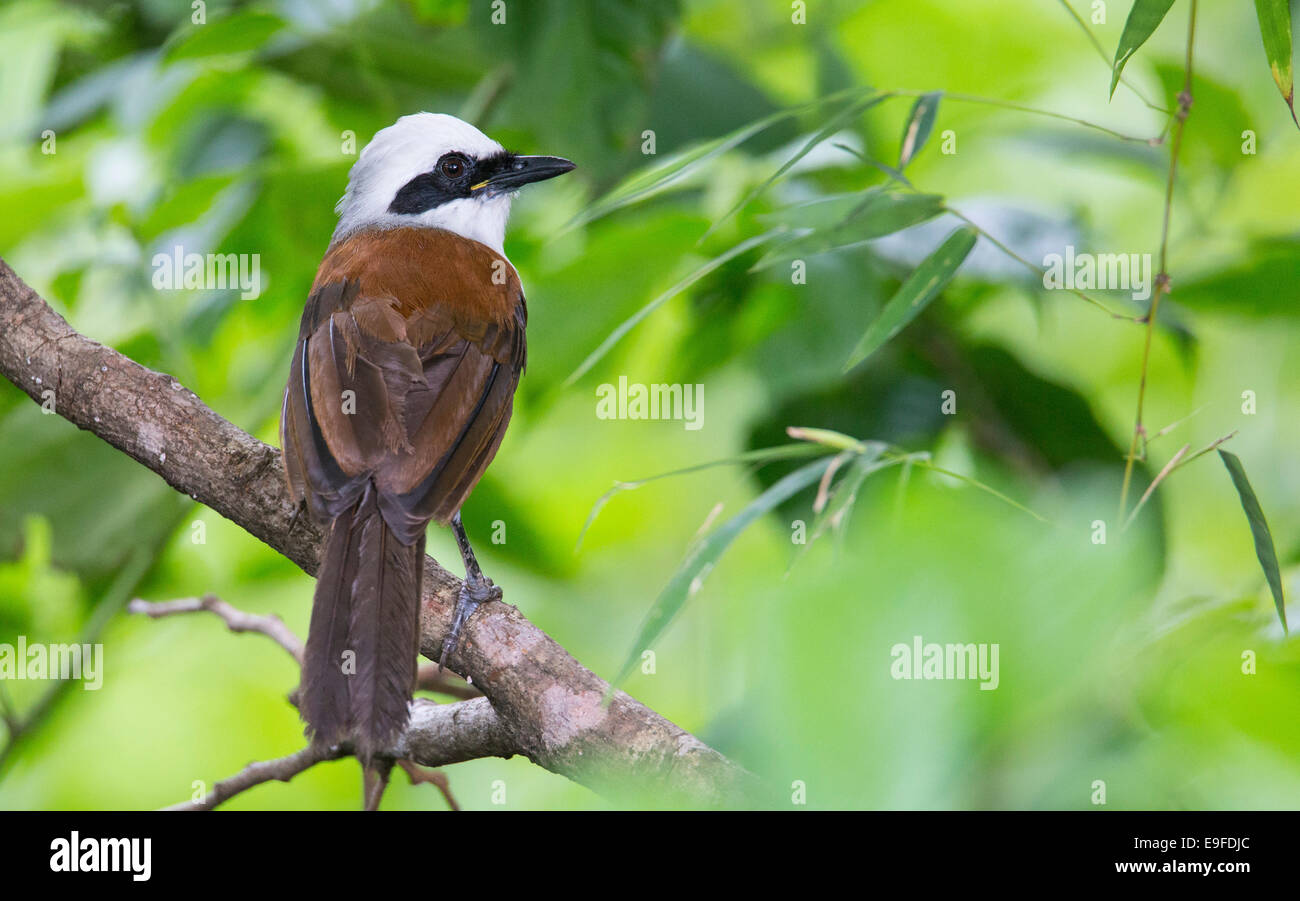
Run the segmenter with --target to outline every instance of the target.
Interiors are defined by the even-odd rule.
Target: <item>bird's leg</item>
[[[439,661],[440,669],[445,663],[447,656],[455,651],[458,645],[461,632],[466,622],[481,603],[502,598],[502,592],[482,572],[471,547],[458,512],[450,522],[463,560],[466,575],[458,597],[451,629],[444,641]]]

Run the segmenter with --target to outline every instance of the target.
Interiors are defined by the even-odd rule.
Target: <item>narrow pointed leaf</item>
[[[870,325],[844,366],[846,372],[860,363],[881,347],[919,314],[947,285],[976,244],[978,233],[969,227],[963,227],[953,232],[940,247],[924,260],[887,303],[879,316]]]
[[[926,458],[913,454],[906,458],[913,465],[969,485],[1044,523],[1049,522],[1045,517],[987,484],[970,476],[935,465]]]
[[[818,444],[841,451],[852,451],[860,454],[866,451],[868,445],[857,439],[837,431],[825,429],[808,427],[787,427],[786,434],[790,437],[800,441]]]
[[[922,148],[931,133],[936,116],[942,92],[931,92],[923,95],[916,100],[906,123],[900,147],[900,155],[897,169],[901,172]]]
[[[806,540],[798,549],[790,565],[791,570],[830,526],[838,529],[851,513],[862,485],[868,476],[878,471],[905,462],[903,457],[881,457],[887,446],[880,442],[870,442],[870,446],[854,457],[848,471],[838,483],[831,494],[828,503],[815,513],[814,521],[808,529]]]
[[[1271,533],[1261,507],[1240,460],[1236,455],[1219,449],[1218,453],[1229,472],[1250,525],[1255,545],[1256,553],[1267,579],[1281,623],[1287,629],[1285,605],[1281,575]]]
[[[167,43],[165,60],[171,62],[258,51],[286,26],[284,20],[274,14],[252,10],[245,10],[201,25],[193,25],[178,31]]]
[[[747,125],[728,134],[672,155],[654,165],[635,173],[599,200],[593,203],[566,226],[566,230],[584,225],[625,207],[633,205],[656,195],[667,189],[721,155],[737,147],[755,135],[790,116],[778,113]]]
[[[817,482],[830,465],[833,458],[829,456],[807,464],[778,480],[741,511],[697,543],[686,560],[674,575],[655,601],[644,622],[638,637],[616,679],[611,684],[611,691],[625,680],[641,658],[641,653],[655,643],[737,536],[757,519],[800,491]]]
[[[940,195],[903,191],[884,191],[869,197],[850,214],[844,225],[851,234],[861,240],[888,235],[928,220],[942,213],[944,209],[944,197]]]
[[[731,260],[771,239],[775,233],[769,232],[745,240],[695,270],[668,290],[651,301],[615,328],[595,350],[590,353],[564,383],[566,387],[572,385],[596,364],[617,343],[630,331],[658,308],[697,281]]]
[[[815,112],[827,106],[876,93],[874,88],[859,86],[834,93],[803,105],[775,112],[738,128],[723,136],[674,154],[635,172],[603,197],[593,203],[566,226],[565,230],[578,227],[623,208],[651,198],[696,172],[721,155],[739,146],[755,135],[773,126],[806,113]]]
[[[945,211],[944,199],[941,195],[889,190],[877,187],[860,193],[856,203],[848,203],[852,195],[838,195],[760,217],[764,221],[780,221],[796,231],[790,239],[775,246],[753,267],[756,272],[781,261],[825,253],[898,232],[937,217]],[[838,215],[840,221],[830,221]]]
[[[772,175],[752,190],[719,219],[712,224],[700,241],[708,237],[737,212],[745,207],[778,181],[792,168],[822,143],[845,128],[868,109],[893,94],[878,94],[845,105],[843,109],[827,122],[791,157]]]
[[[864,190],[827,195],[813,200],[785,207],[757,216],[758,221],[771,226],[784,226],[793,230],[806,230],[821,231],[833,229],[844,223],[866,204],[886,190],[881,186],[874,186]]]
[[[825,448],[800,435],[790,435],[801,440],[796,443],[752,450],[727,458],[714,460],[658,474],[633,481],[618,481],[595,502],[580,532],[575,551],[579,551],[587,533],[604,507],[616,494],[637,489],[654,481],[693,473],[717,466],[754,463],[761,465],[769,462],[827,454]]]
[[[1273,78],[1290,109],[1294,120],[1300,127],[1300,120],[1296,119],[1294,103],[1294,87],[1292,61],[1292,37],[1290,8],[1288,0],[1255,0],[1256,11],[1265,50]]]
[[[1116,52],[1112,68],[1112,79],[1109,96],[1113,97],[1124,67],[1131,56],[1141,47],[1157,28],[1173,4],[1174,0],[1135,0],[1124,27]]]

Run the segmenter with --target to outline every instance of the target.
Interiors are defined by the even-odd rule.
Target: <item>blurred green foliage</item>
[[[206,3],[203,25],[187,0],[16,0],[0,8],[0,255],[82,332],[180,380],[224,416],[272,443],[297,320],[355,155],[376,130],[417,109],[458,113],[515,149],[571,157],[579,172],[521,196],[506,244],[530,300],[529,365],[508,439],[464,513],[487,570],[519,607],[595,671],[612,678],[705,521],[726,522],[806,460],[717,468],[652,483],[612,499],[573,552],[592,505],[612,484],[785,443],[788,426],[822,427],[918,453],[1039,513],[1045,522],[933,469],[896,464],[866,477],[835,531],[807,549],[791,542],[794,521],[816,522],[813,485],[741,531],[656,644],[654,673],[633,667],[627,690],[779,786],[803,783],[812,807],[1089,807],[1100,779],[1111,807],[1293,807],[1300,803],[1300,653],[1282,632],[1233,486],[1212,454],[1171,475],[1124,534],[1115,519],[1122,459],[1132,427],[1142,330],[1042,281],[991,243],[990,234],[1034,264],[1068,244],[1096,252],[1156,253],[1168,151],[1004,104],[1048,110],[1141,138],[1160,136],[1182,80],[1181,2],[1128,64],[1113,101],[1106,101],[1123,12],[1089,26],[1107,52],[1100,55],[1064,5],[1013,0],[813,2],[798,25],[787,2],[351,0]],[[107,672],[98,693],[70,686],[0,765],[0,807],[153,807],[180,800],[251,761],[299,748],[292,661],[271,644],[197,617],[144,622],[118,613],[129,596],[162,599],[212,592],[243,609],[276,613],[305,635],[312,580],[254,539],[5,385],[0,393],[0,641],[103,640]],[[1139,493],[1184,442],[1195,450],[1229,433],[1268,518],[1290,598],[1300,555],[1300,370],[1296,369],[1300,139],[1261,64],[1260,32],[1249,9],[1202,3],[1193,109],[1184,138],[1170,239],[1172,286],[1155,335],[1146,405],[1151,459],[1136,480]],[[846,374],[843,365],[890,298],[954,227],[957,209],[985,232],[954,280],[893,338]],[[509,808],[605,806],[589,791],[517,759],[455,766],[451,785],[464,806],[489,808],[499,779]],[[258,253],[266,290],[249,302],[233,291],[154,291],[150,260],[180,244],[192,252]],[[927,641],[999,643],[1001,683],[892,680],[890,647],[918,634]],[[705,426],[596,419],[595,388],[624,375],[634,382],[703,384]],[[355,807],[361,778],[348,760],[239,796],[230,807]],[[3,682],[0,691],[19,714],[41,707],[48,683]],[[394,782],[385,806],[438,809],[434,792]],[[618,327],[657,297],[663,302],[593,359]],[[1097,295],[1127,317],[1146,311],[1122,292]],[[434,529],[429,552],[454,562],[451,538]],[[495,521],[506,523],[505,544],[486,543]]]

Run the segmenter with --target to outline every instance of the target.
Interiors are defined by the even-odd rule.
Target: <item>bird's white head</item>
[[[550,178],[575,168],[572,163],[561,158],[513,154],[473,126],[453,116],[423,112],[402,117],[395,124],[377,132],[350,171],[348,187],[335,209],[340,218],[332,239],[334,243],[365,228],[421,227],[445,229],[479,242],[503,254],[504,233],[513,194],[521,185]]]

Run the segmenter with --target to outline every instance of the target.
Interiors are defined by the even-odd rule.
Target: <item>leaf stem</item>
[[[1176,111],[1166,188],[1159,259],[1160,265],[1150,309],[1146,317],[1146,326],[1134,428],[1126,461],[1119,503],[1119,521],[1124,521],[1139,439],[1144,433],[1143,414],[1152,339],[1162,293],[1169,292],[1169,278],[1167,258],[1173,196],[1178,160],[1185,124],[1193,102],[1192,88],[1193,78],[1193,54],[1197,9],[1197,0],[1191,0],[1185,56],[1184,90],[1178,95],[1178,107]]]
[[[1111,67],[1111,59],[1102,45],[1088,25],[1067,0],[1058,0],[1083,31],[1101,58],[1107,65],[1108,71]],[[1126,75],[1121,75],[1120,82],[1130,89],[1139,100],[1150,109],[1172,117],[1173,111],[1152,102],[1132,83]]]
[[[1161,145],[1166,137],[1164,133],[1152,138],[1131,135],[1088,120],[1066,114],[1001,99],[969,94],[947,92],[943,91],[944,99],[958,102],[991,106],[1068,122],[1101,132],[1129,143],[1138,143],[1153,147]],[[893,96],[906,97],[918,97],[935,91],[909,90],[897,90],[889,92]]]
[[[1043,269],[1017,253],[964,214],[945,203],[943,209],[968,225],[1008,257],[1021,264],[1041,278],[1046,273]],[[1118,312],[1114,310],[1101,301],[1078,289],[1069,289],[1071,293],[1104,311],[1113,318],[1133,322],[1141,322],[1141,318]]]

